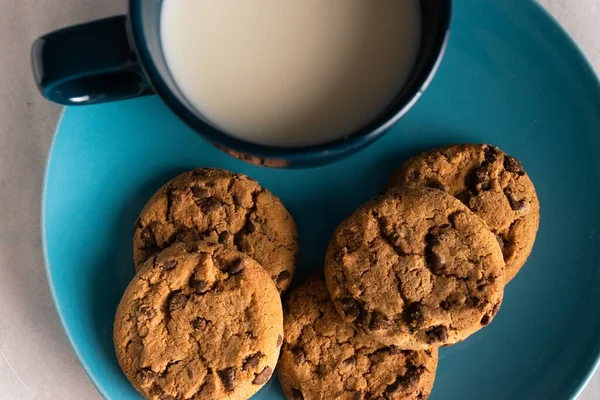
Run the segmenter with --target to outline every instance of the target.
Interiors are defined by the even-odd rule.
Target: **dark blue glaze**
[[[46,35],[36,40],[32,48],[32,65],[35,79],[42,94],[51,101],[65,105],[78,105],[97,104],[109,101],[122,100],[152,93],[140,69],[134,50],[130,47],[127,38],[127,19],[124,15],[114,17],[66,28]]]
[[[316,166],[337,160],[354,153],[370,144],[380,137],[412,107],[426,88],[439,65],[447,41],[451,12],[451,0],[430,0],[421,2],[423,21],[422,45],[411,75],[404,88],[387,108],[367,126],[342,139],[314,146],[287,148],[260,145],[232,137],[213,126],[185,97],[174,82],[164,58],[160,37],[160,15],[163,1],[129,0],[130,18],[115,17],[65,29],[49,34],[37,40],[33,47],[32,58],[35,77],[42,94],[52,101],[68,105],[94,104],[144,95],[152,92],[146,81],[174,112],[198,133],[225,151],[247,161],[273,166],[298,167]]]

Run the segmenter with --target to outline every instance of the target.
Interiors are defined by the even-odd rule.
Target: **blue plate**
[[[185,126],[155,97],[112,104],[67,109],[59,125],[48,163],[43,200],[43,236],[48,277],[58,311],[77,356],[102,394],[108,399],[140,399],[119,369],[112,345],[112,323],[118,301],[133,273],[131,241],[133,223],[145,202],[157,188],[180,172],[200,166],[215,166],[251,175],[281,198],[298,221],[301,243],[300,273],[322,266],[323,255],[332,231],[353,209],[378,191],[390,172],[409,156],[447,143],[478,142],[493,143],[522,160],[536,186],[542,207],[542,218],[536,246],[525,268],[506,289],[504,305],[494,322],[464,343],[442,350],[439,370],[431,399],[563,399],[575,397],[595,368],[600,350],[600,209],[600,85],[595,75],[572,41],[537,4],[523,0],[457,1],[448,52],[435,79],[416,107],[385,137],[361,153],[336,164],[312,170],[296,171],[263,169],[226,157]],[[276,380],[254,397],[258,399],[283,399]]]

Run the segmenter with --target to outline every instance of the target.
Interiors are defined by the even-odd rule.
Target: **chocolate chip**
[[[189,281],[189,285],[196,293],[201,294],[205,293],[209,289],[209,285],[207,281],[201,280],[198,279],[193,276],[192,276]]]
[[[386,393],[390,394],[395,393],[401,388],[406,389],[417,384],[420,378],[424,371],[422,367],[418,367],[414,365],[410,364],[407,368],[407,370],[405,374],[401,376],[398,376],[396,380],[391,384],[386,387]]]
[[[484,167],[480,167],[475,169],[472,172],[472,179],[473,179],[472,183],[475,185],[486,181],[490,179],[489,178],[487,171]]]
[[[353,400],[364,400],[365,398],[364,393],[358,391],[354,393]]]
[[[218,294],[222,293],[224,288],[223,282],[222,281],[218,281],[216,282],[215,282],[211,289],[213,291]]]
[[[414,329],[422,325],[424,321],[424,317],[422,313],[422,304],[419,302],[412,302],[404,309],[403,314],[403,318],[410,327]]]
[[[476,169],[475,171],[474,180],[476,189],[485,190],[489,189],[490,187],[490,180],[489,171],[484,167]]]
[[[484,163],[488,164],[492,163],[497,160],[501,153],[501,152],[497,147],[493,146],[487,146],[484,151],[484,159],[485,159]]]
[[[419,170],[410,170],[407,175],[408,175],[408,180],[411,182],[417,182],[420,178],[421,174]]]
[[[254,380],[251,382],[256,385],[261,385],[267,382],[270,378],[272,374],[272,370],[271,368],[267,366],[260,373],[256,374]]]
[[[327,374],[327,369],[328,369],[326,365],[320,364],[317,367],[316,374],[319,376],[325,376],[326,372]]]
[[[277,347],[280,347],[283,343],[283,337],[280,335],[278,335],[277,343]]]
[[[225,369],[217,372],[223,384],[226,391],[231,391],[235,389],[235,383],[236,375],[235,371],[233,367],[230,367]]]
[[[383,355],[390,354],[391,348],[386,346],[387,347],[383,347],[376,350],[370,354],[369,355],[370,359],[372,357],[379,358],[383,356]]]
[[[462,202],[466,205],[474,212],[483,211],[485,206],[484,202],[481,197],[480,198],[477,194],[471,193],[470,193],[468,198],[466,202]]]
[[[387,385],[386,389],[385,390],[386,393],[391,394],[397,392],[400,388],[400,381],[401,377],[397,377],[397,379],[391,384]]]
[[[500,308],[501,303],[496,303],[493,307],[491,313],[492,316],[495,316],[498,312]]]
[[[445,231],[450,228],[457,229],[457,219],[461,217],[464,213],[463,211],[456,211],[451,213],[448,217],[449,224],[445,224],[439,227],[440,231],[441,232]],[[439,237],[437,242],[439,243]]]
[[[292,399],[295,400],[304,400],[304,397],[301,391],[297,389],[292,389]]]
[[[155,383],[150,391],[151,392],[153,396],[157,396],[159,400],[174,400],[174,398],[165,393],[163,389]]]
[[[369,329],[372,331],[387,329],[389,327],[389,323],[387,319],[384,314],[378,311],[374,311],[371,315],[371,318],[369,324]]]
[[[501,249],[501,251],[504,247],[504,241],[500,236],[496,235],[495,236],[497,241]]]
[[[446,342],[448,339],[448,331],[447,327],[442,325],[438,325],[431,328],[425,333],[430,344],[436,342]]]
[[[202,318],[198,318],[193,321],[193,325],[192,325],[194,329],[202,331],[207,328],[208,322],[206,319]]]
[[[218,240],[220,244],[227,244],[232,236],[229,232],[225,231],[223,232],[221,232],[218,237]]]
[[[402,239],[401,235],[397,232],[392,232],[392,233],[388,235],[388,239],[391,244],[396,247],[400,248],[402,244],[402,242],[401,244]]]
[[[201,237],[198,231],[194,229],[184,228],[182,228],[177,234],[175,240],[179,242],[185,242],[183,243],[199,241]]]
[[[178,264],[177,260],[170,260],[166,262],[161,266],[166,270],[171,270],[175,268]]]
[[[149,381],[157,379],[160,375],[148,368],[144,368],[138,373],[137,378],[142,381]]]
[[[485,326],[489,324],[491,321],[491,317],[487,314],[483,316],[480,322],[481,324],[481,325]]]
[[[142,314],[148,319],[152,319],[156,314],[155,310],[151,307],[147,305],[142,305],[139,310],[141,314]]]
[[[298,364],[302,364],[305,360],[306,356],[304,351],[301,347],[297,346],[292,349],[292,353],[294,354],[296,363]]]
[[[429,248],[427,248],[425,256],[426,262],[430,270],[435,274],[439,274],[443,272],[444,264],[442,259],[439,255]]]
[[[450,303],[448,301],[444,300],[440,302],[440,307],[444,310],[448,311],[450,307]]]
[[[185,245],[185,251],[188,253],[193,253],[198,252],[199,248],[199,242],[186,242]]]
[[[178,400],[175,397],[167,394],[165,394],[164,393],[160,395],[159,400]]]
[[[250,234],[256,232],[256,227],[252,222],[248,222],[246,226],[245,227],[245,231]]]
[[[142,223],[141,222],[141,218],[138,217],[134,223],[134,229],[142,229],[143,227]]]
[[[521,163],[516,159],[513,157],[509,156],[505,156],[504,161],[504,167],[507,171],[519,174],[520,175],[524,173],[523,167]]]
[[[245,260],[241,258],[239,258],[232,262],[227,268],[225,272],[229,273],[230,275],[234,275],[239,273],[242,272],[245,266]]]
[[[191,188],[192,194],[195,201],[199,201],[208,197],[209,197],[210,193],[208,189],[200,187],[195,186]]]
[[[511,209],[514,211],[520,212],[524,211],[525,212],[529,211],[530,205],[530,203],[526,200],[517,200],[515,196],[511,193],[505,193],[510,205]]]
[[[427,233],[424,238],[425,242],[428,246],[432,246],[436,244],[439,244],[439,237],[438,237],[431,233]]]
[[[385,397],[382,395],[375,398],[372,398],[372,400],[385,400]]]
[[[201,211],[206,214],[210,213],[214,211],[215,211],[221,207],[221,202],[217,199],[214,197],[210,197],[203,200],[200,205]]]
[[[145,227],[140,234],[140,238],[143,246],[145,248],[152,248],[157,247],[157,244],[156,239],[154,235],[150,226]]]
[[[444,191],[446,191],[446,189],[444,185],[439,181],[435,180],[430,180],[425,186],[429,187],[430,188],[439,190]]]
[[[342,361],[342,364],[345,366],[350,366],[355,364],[356,360],[356,358],[354,357],[350,357]]]
[[[286,271],[284,271],[280,273],[277,278],[277,283],[279,284],[288,280],[291,276],[290,272]]]
[[[344,299],[341,301],[342,309],[345,315],[349,317],[354,319],[358,317],[360,313],[361,310],[360,305],[356,300],[349,298],[348,299]]]
[[[242,367],[244,371],[245,371],[256,368],[259,365],[262,354],[261,353],[257,353],[247,357],[244,361]]]
[[[182,308],[186,306],[187,301],[187,297],[183,294],[178,292],[172,295],[169,300],[169,311],[173,312]]]

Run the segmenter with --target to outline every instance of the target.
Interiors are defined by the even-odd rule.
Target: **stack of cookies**
[[[426,399],[432,389],[437,361],[437,348],[462,341],[491,322],[500,309],[505,285],[518,273],[532,249],[539,222],[539,203],[532,183],[517,160],[489,145],[456,145],[427,152],[410,160],[392,176],[384,193],[363,205],[339,226],[330,242],[325,261],[325,285],[322,279],[314,279],[294,289],[288,298],[284,323],[285,339],[279,366],[279,377],[287,398],[295,399]]]
[[[216,169],[199,169],[179,176],[160,189],[148,202],[136,223],[133,243],[136,274],[126,290],[117,309],[114,328],[115,349],[120,366],[134,387],[147,399],[248,399],[272,377],[283,341],[283,314],[280,294],[287,289],[293,278],[298,250],[297,231],[294,221],[279,199],[248,177]]]
[[[297,230],[292,217],[278,199],[247,176],[214,169],[200,169],[179,176],[159,190],[146,205],[135,225],[134,256],[137,273],[126,291],[117,310],[114,333],[116,352],[121,367],[135,388],[147,399],[247,399],[269,380],[277,366],[281,386],[288,400],[330,399],[355,400],[426,399],[432,390],[438,361],[438,347],[456,344],[490,323],[500,309],[505,285],[517,274],[532,250],[539,222],[539,203],[532,183],[518,161],[489,145],[457,145],[430,151],[412,159],[393,175],[383,193],[360,207],[335,231],[326,254],[324,278],[320,273],[303,280],[287,293],[282,307],[280,297],[292,283],[298,251]]]

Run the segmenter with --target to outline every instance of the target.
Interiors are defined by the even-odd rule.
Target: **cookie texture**
[[[356,331],[342,320],[330,299],[323,278],[311,277],[290,292],[285,304],[284,327],[285,337],[278,369],[278,376],[286,397],[292,400],[338,399],[342,400],[375,399],[426,399],[432,389],[437,365],[437,348],[420,351],[402,350],[396,347],[383,345]]]
[[[502,300],[504,284],[504,263],[501,250],[494,234],[489,231],[484,222],[458,200],[439,190],[415,187],[394,189],[368,202],[356,211],[338,227],[329,245],[325,268],[327,285],[339,314],[360,331],[383,343],[406,349],[425,349],[433,346],[450,345],[462,340],[489,323],[498,311]]]
[[[165,185],[148,201],[136,223],[133,242],[134,252],[134,262],[137,269],[148,258],[177,241],[188,242],[200,240],[223,244],[247,254],[259,262],[268,272],[280,291],[284,291],[290,284],[294,274],[298,249],[297,230],[294,220],[278,198],[249,177],[222,170],[209,168],[202,168],[182,174]]]
[[[388,185],[392,187],[400,185],[425,186],[443,190],[456,197],[484,220],[492,232],[498,236],[506,263],[506,276],[507,282],[514,278],[527,259],[532,250],[539,224],[540,208],[534,185],[518,160],[504,153],[495,147],[483,144],[460,144],[426,152],[406,162],[403,167],[392,175]]]
[[[283,335],[283,318],[279,293],[269,275],[251,258],[235,250],[218,245],[200,244],[194,248],[178,243],[148,259],[127,288],[117,309],[114,327],[114,344],[120,366],[134,387],[147,399],[246,399],[259,390],[270,378],[276,366]]]

